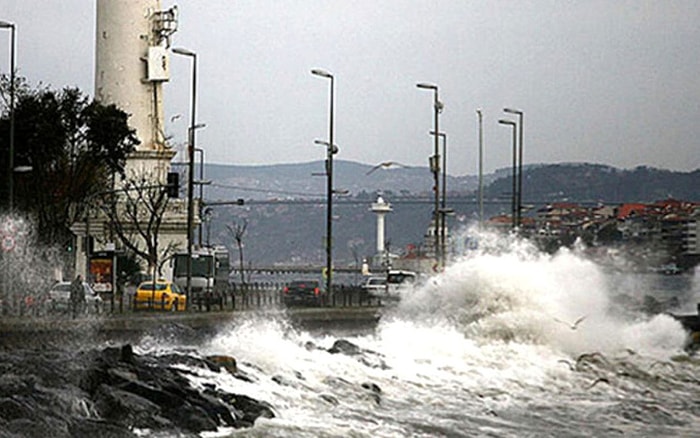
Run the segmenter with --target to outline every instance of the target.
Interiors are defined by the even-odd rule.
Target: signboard
[[[114,275],[114,256],[113,252],[99,252],[93,254],[90,259],[89,268],[90,277],[89,282],[91,283],[94,290],[99,293],[113,293]]]

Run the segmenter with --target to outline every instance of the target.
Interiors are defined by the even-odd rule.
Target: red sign
[[[101,255],[96,255],[90,258],[90,281],[94,290],[97,292],[108,293],[112,293],[113,283],[113,259],[112,255],[100,256]]]

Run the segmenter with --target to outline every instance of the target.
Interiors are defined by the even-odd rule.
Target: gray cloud
[[[417,81],[438,83],[445,106],[440,127],[449,134],[449,171],[454,174],[476,173],[477,123],[475,109],[484,109],[487,169],[510,166],[510,139],[508,129],[496,125],[505,105],[525,110],[525,162],[592,161],[623,167],[646,165],[682,170],[700,168],[698,141],[700,137],[700,58],[696,56],[700,30],[700,5],[695,1],[594,0],[590,1],[416,1],[239,0],[235,1],[179,1],[180,24],[173,43],[198,52],[200,63],[198,118],[208,126],[197,134],[210,162],[252,164],[322,160],[324,153],[312,140],[327,137],[328,82],[311,75],[310,68],[321,67],[336,75],[336,139],[341,148],[338,158],[373,163],[390,160],[425,166],[433,148],[428,132],[432,127],[431,94],[414,86]],[[74,85],[93,93],[94,33],[94,1],[0,0],[0,18],[18,24],[18,66],[23,76],[58,87]],[[166,88],[166,115],[189,113],[189,61],[173,58],[173,78]],[[177,142],[184,143],[187,116],[167,126]],[[0,70],[7,71],[8,37],[0,32]]]

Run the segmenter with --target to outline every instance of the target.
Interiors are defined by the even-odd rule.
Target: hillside
[[[530,166],[523,174],[523,200],[529,203],[543,203],[558,200],[568,200],[578,202],[600,202],[610,204],[626,202],[650,202],[660,199],[671,198],[691,200],[700,200],[700,169],[690,172],[676,172],[642,166],[627,170],[596,164],[561,164]],[[512,182],[510,178],[503,178],[495,181],[486,189],[486,197],[496,197],[511,193]]]
[[[205,188],[205,198],[208,202],[245,199],[245,205],[219,205],[210,207],[211,219],[208,235],[211,242],[222,243],[234,250],[233,239],[225,226],[247,221],[248,225],[244,241],[245,259],[254,264],[269,264],[277,262],[311,263],[321,265],[325,259],[323,236],[325,232],[325,176],[312,176],[323,171],[323,161],[307,163],[261,166],[236,166],[208,165],[205,177],[213,182]],[[375,216],[368,209],[380,191],[394,207],[394,212],[387,217],[387,238],[392,249],[401,249],[410,244],[420,245],[432,215],[432,176],[426,168],[415,167],[377,170],[368,175],[373,166],[338,160],[335,169],[335,188],[349,190],[349,195],[338,198],[334,211],[334,256],[338,265],[351,266],[375,252]],[[523,174],[523,202],[537,207],[553,201],[621,203],[626,202],[649,202],[670,197],[700,202],[700,169],[693,172],[676,172],[643,167],[626,170],[595,164],[528,165]],[[476,176],[448,178],[448,204],[457,213],[448,220],[451,230],[457,230],[477,218]],[[485,215],[489,216],[510,211],[511,180],[506,169],[485,176]]]
[[[214,183],[206,189],[206,198],[212,200],[222,200],[242,198],[249,199],[288,199],[325,197],[326,181],[324,170],[324,160],[305,163],[256,166],[206,165],[205,177]],[[352,196],[363,192],[390,191],[398,194],[411,195],[431,193],[433,177],[426,167],[414,167],[380,168],[372,171],[373,166],[349,161],[337,160],[334,163],[334,185],[337,190],[347,190]],[[448,188],[459,193],[467,193],[476,190],[478,182],[476,175],[459,177],[448,176]],[[494,174],[484,176],[484,180],[487,184],[496,178]]]

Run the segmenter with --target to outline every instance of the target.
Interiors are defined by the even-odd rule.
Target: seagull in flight
[[[554,318],[554,320],[560,323],[567,325],[572,330],[576,330],[579,324],[586,319],[587,315],[584,315],[579,318],[573,323],[572,324],[561,320],[560,319]]]
[[[381,168],[386,169],[401,167],[402,168],[409,167],[407,166],[402,164],[394,161],[385,161],[387,162],[383,162],[376,165],[365,174],[368,175]]]

